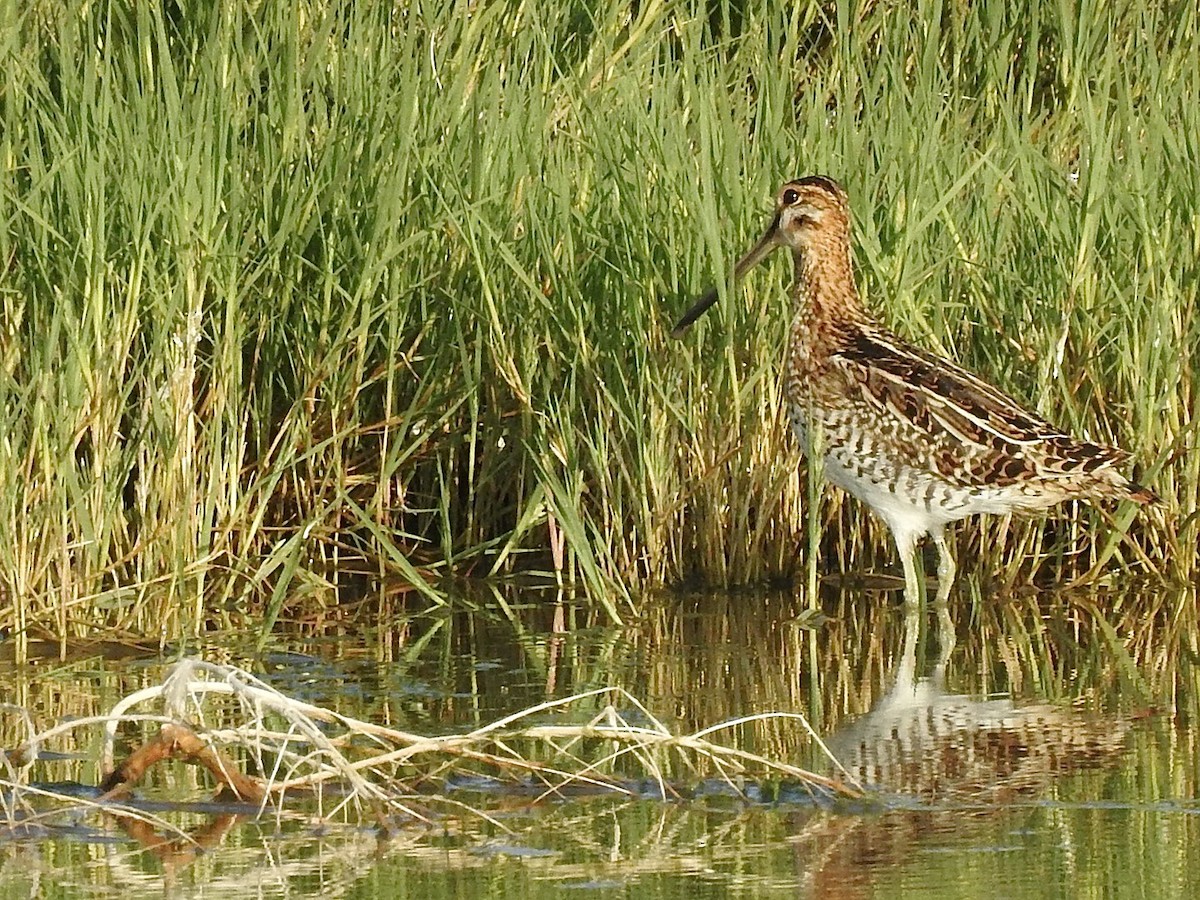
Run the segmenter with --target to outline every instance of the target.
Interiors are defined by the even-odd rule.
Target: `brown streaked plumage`
[[[794,311],[784,377],[792,424],[808,449],[810,432],[819,431],[824,476],[867,504],[889,525],[901,556],[906,576],[906,601],[915,602],[919,588],[912,554],[920,538],[928,534],[939,549],[939,602],[946,600],[956,569],[943,533],[947,523],[972,515],[1043,509],[1071,498],[1131,500],[1143,504],[1156,500],[1154,493],[1128,480],[1118,469],[1129,457],[1124,451],[1076,439],[954,363],[908,344],[876,322],[861,303],[853,276],[848,199],[842,187],[826,176],[811,176],[788,182],[777,193],[775,215],[765,234],[735,266],[737,280],[781,245],[791,249],[794,263]],[[716,290],[705,295],[682,318],[671,334],[677,337],[717,300]]]

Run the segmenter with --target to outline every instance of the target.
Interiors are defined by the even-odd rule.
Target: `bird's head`
[[[846,193],[836,181],[826,176],[814,175],[788,181],[776,193],[775,214],[762,237],[736,264],[734,272],[735,283],[779,247],[786,246],[802,257],[808,254],[821,252],[827,245],[849,246],[849,207]],[[678,337],[717,301],[718,293],[714,288],[704,295],[679,321],[672,331],[672,336]]]

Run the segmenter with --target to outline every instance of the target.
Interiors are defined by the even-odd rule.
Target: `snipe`
[[[904,565],[906,602],[915,603],[920,594],[913,554],[920,539],[929,534],[939,551],[937,602],[946,602],[956,568],[943,531],[948,523],[971,515],[1043,509],[1072,498],[1130,500],[1144,505],[1157,499],[1151,491],[1130,481],[1118,469],[1129,457],[1124,451],[1076,439],[954,363],[912,346],[881,326],[862,305],[853,276],[848,199],[840,184],[825,176],[809,176],[785,183],[776,196],[776,214],[762,237],[736,265],[734,276],[738,280],[779,246],[790,248],[794,263],[794,310],[784,375],[791,422],[807,449],[809,436],[819,431],[824,477],[867,504],[889,527]],[[717,300],[715,289],[700,299],[671,331],[677,338]]]

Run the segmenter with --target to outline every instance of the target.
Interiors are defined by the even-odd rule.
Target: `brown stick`
[[[257,803],[265,798],[265,790],[258,780],[241,773],[237,766],[207,745],[187,726],[177,723],[162,726],[157,737],[137,749],[102,781],[101,788],[107,797],[124,793],[137,783],[154,764],[166,759],[180,759],[186,762],[203,766],[226,788],[240,800]]]

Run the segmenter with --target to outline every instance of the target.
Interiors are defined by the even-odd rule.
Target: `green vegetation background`
[[[964,568],[1010,581],[1143,571],[1174,580],[1195,578],[1197,558],[1197,262],[1200,258],[1200,74],[1195,3],[1094,3],[518,2],[4,2],[0,30],[0,303],[0,629],[67,635],[107,627],[169,636],[199,629],[220,610],[247,610],[265,627],[283,609],[324,602],[345,571],[369,572],[441,600],[441,576],[555,572],[617,617],[649,586],[692,578],[723,584],[794,578],[819,547],[824,568],[854,570],[892,557],[884,529],[831,490],[812,518],[776,382],[787,316],[785,263],[765,267],[681,343],[665,333],[698,290],[727,279],[732,261],[763,224],[775,186],[789,176],[823,171],[846,183],[854,205],[859,279],[873,307],[897,330],[974,368],[1064,426],[1131,450],[1164,504],[1151,515],[1068,509],[1031,524],[987,521],[960,529]]]

